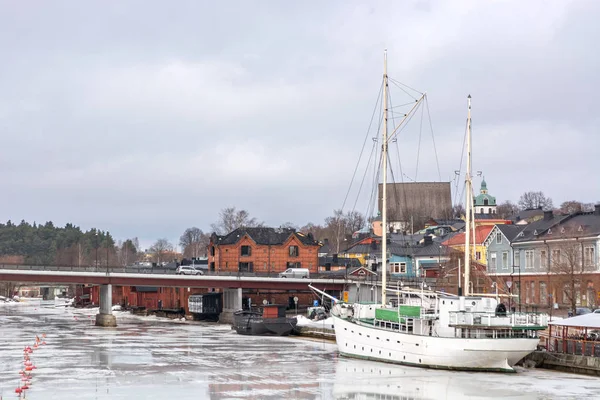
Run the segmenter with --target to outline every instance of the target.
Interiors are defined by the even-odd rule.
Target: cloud
[[[467,94],[473,94],[474,171],[482,170],[497,200],[516,199],[525,190],[543,190],[558,203],[571,197],[586,201],[600,200],[600,190],[580,182],[599,166],[593,151],[598,145],[595,132],[599,120],[592,107],[598,100],[600,56],[592,50],[600,29],[596,23],[600,10],[598,2],[462,2],[418,1],[398,3],[329,2],[315,6],[297,3],[183,3],[176,9],[157,2],[132,1],[109,6],[99,2],[78,6],[67,3],[32,9],[19,4],[3,5],[0,22],[6,33],[0,40],[11,61],[0,66],[0,172],[6,189],[0,199],[0,219],[69,222],[108,229],[120,237],[138,236],[147,242],[163,237],[176,238],[192,224],[207,230],[223,207],[236,205],[269,224],[319,222],[341,206],[360,151],[382,77],[382,50],[388,48],[388,71],[392,78],[428,93],[437,150],[437,161],[427,119],[416,118],[397,143],[407,180],[415,177],[419,155],[418,179],[438,180],[438,161],[442,179],[453,179],[461,160]],[[402,104],[405,94],[392,86],[393,105]],[[373,144],[374,130],[367,135],[367,152]],[[366,209],[366,196],[362,196],[357,207]]]

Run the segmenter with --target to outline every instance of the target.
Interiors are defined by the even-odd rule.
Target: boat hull
[[[295,328],[297,323],[296,318],[288,318],[284,317],[274,318],[263,318],[260,314],[243,312],[234,313],[234,318],[233,329],[235,329],[238,334],[247,335],[265,335],[288,336]]]
[[[359,324],[333,315],[336,338],[339,351],[342,356],[372,360],[426,368],[473,371],[514,372],[513,366],[523,358],[535,350],[539,342],[537,338],[470,339],[464,338],[448,338],[408,334]]]

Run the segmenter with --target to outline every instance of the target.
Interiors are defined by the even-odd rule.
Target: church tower
[[[487,184],[484,177],[481,184],[480,194],[474,198],[474,210],[475,214],[496,214],[496,198],[488,194]]]

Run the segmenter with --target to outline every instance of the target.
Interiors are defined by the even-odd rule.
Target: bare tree
[[[254,217],[251,218],[247,210],[238,210],[234,207],[229,207],[221,210],[219,216],[219,220],[215,223],[211,224],[211,229],[218,234],[223,235],[233,231],[234,230],[241,227],[253,227],[262,226],[262,223],[258,222]]]
[[[351,237],[353,233],[363,228],[366,222],[365,217],[357,211],[348,212],[344,214],[342,210],[334,210],[333,216],[329,217],[325,219],[325,225],[323,234],[332,241],[333,248],[339,253],[348,244],[347,242]]]
[[[206,234],[200,229],[196,227],[192,227],[185,230],[184,234],[180,238],[180,244],[183,250],[184,257],[194,257],[194,258],[206,255],[208,245],[210,240],[210,235]]]
[[[456,219],[458,219],[462,218],[466,215],[466,211],[463,205],[464,204],[457,204],[452,207],[452,217]]]
[[[329,239],[326,228],[320,225],[317,225],[313,223],[309,223],[299,229],[299,231],[304,233],[307,234],[312,234],[315,239],[319,241],[324,241],[325,239]]]
[[[511,217],[515,215],[519,212],[519,207],[515,204],[510,201],[505,201],[497,206],[496,211],[496,212],[499,217],[499,218],[506,219]]]
[[[350,211],[345,214],[346,226],[346,232],[351,234],[363,228],[364,228],[366,221],[364,216],[360,212],[356,211]]]
[[[555,282],[554,286],[557,291],[557,295],[562,291],[563,295],[568,301],[573,312],[580,300],[581,291],[585,286],[584,277],[583,275],[590,272],[595,269],[591,260],[585,260],[584,253],[584,249],[578,241],[566,242],[560,244],[556,244],[550,247],[550,261],[549,268],[550,270],[549,279]]]
[[[278,227],[281,229],[292,229],[295,231],[299,230],[298,229],[298,227],[294,224],[291,222],[285,222]]]
[[[552,210],[553,206],[553,203],[551,198],[545,196],[543,192],[539,191],[538,192],[530,191],[522,194],[518,202],[519,208],[523,210],[528,209],[535,209],[540,207],[544,210]]]
[[[164,261],[164,256],[168,253],[173,252],[173,246],[166,238],[162,238],[157,240],[149,250],[153,253],[157,263],[160,263]]]

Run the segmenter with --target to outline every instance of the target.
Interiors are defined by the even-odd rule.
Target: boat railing
[[[488,312],[451,311],[449,314],[449,325],[468,325],[494,327],[494,326],[503,327],[509,326],[514,327],[533,328],[546,327],[548,324],[548,314],[529,312],[500,313]]]

